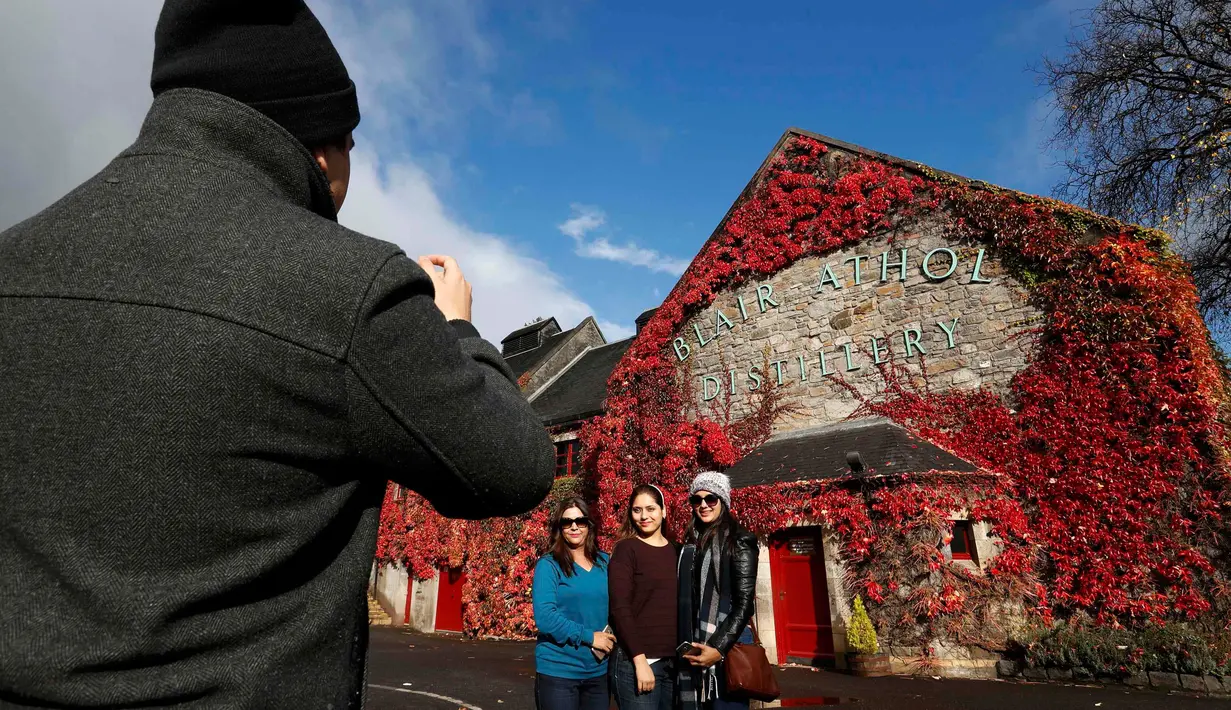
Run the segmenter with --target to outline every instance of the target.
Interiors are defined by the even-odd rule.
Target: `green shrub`
[[[853,609],[847,631],[847,649],[854,653],[864,655],[876,655],[879,650],[877,635],[860,597],[858,595],[854,601]]]
[[[1033,630],[1017,643],[1020,658],[1032,667],[1067,669],[1083,668],[1097,675],[1125,676],[1146,671],[1231,675],[1231,633],[1225,632],[1210,634],[1179,624],[1169,624],[1134,630],[1080,623]]]

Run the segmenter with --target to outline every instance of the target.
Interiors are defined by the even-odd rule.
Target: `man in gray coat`
[[[444,515],[471,519],[524,513],[545,498],[554,477],[552,445],[498,353],[470,324],[470,289],[456,263],[445,256],[410,260],[394,246],[345,229],[335,221],[349,178],[350,135],[360,119],[353,84],[324,30],[301,0],[167,0],[157,27],[152,86],[156,97],[136,142],[94,177],[40,214],[0,234],[0,706],[338,708],[362,705],[367,637],[365,587],[375,547],[378,512],[389,478],[421,493]]]

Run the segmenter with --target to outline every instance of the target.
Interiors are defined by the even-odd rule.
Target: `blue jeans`
[[[610,700],[605,675],[583,680],[563,678],[536,673],[535,690],[536,710],[609,710]]]
[[[611,686],[619,710],[671,710],[674,706],[675,682],[674,659],[663,659],[651,665],[655,678],[655,687],[650,693],[642,694],[637,692],[636,666],[622,649],[617,649],[615,656],[611,662]]]

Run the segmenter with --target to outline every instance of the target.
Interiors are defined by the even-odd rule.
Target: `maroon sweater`
[[[677,549],[672,543],[658,548],[635,538],[621,541],[615,546],[608,565],[609,601],[613,627],[620,644],[631,659],[644,653],[648,658],[674,658],[677,642]]]

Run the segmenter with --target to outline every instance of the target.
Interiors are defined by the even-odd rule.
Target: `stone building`
[[[593,317],[588,317],[572,328],[563,331],[555,317],[538,319],[508,334],[501,341],[502,357],[516,376],[528,398],[533,402],[538,395],[549,394],[535,407],[556,441],[558,476],[574,475],[580,471],[580,452],[575,438],[582,419],[571,414],[574,410],[587,412],[586,417],[600,413],[606,382],[602,369],[608,373],[627,348],[629,340],[609,345]],[[466,582],[465,570],[442,568],[432,579],[411,579],[403,566],[387,565],[373,571],[370,585],[377,599],[396,625],[408,625],[424,632],[463,632],[462,592]],[[394,497],[401,495],[395,486]]]
[[[727,471],[737,488],[779,483],[940,473],[956,479],[996,476],[885,418],[851,418],[862,398],[875,398],[886,384],[879,366],[889,362],[912,383],[936,391],[987,389],[1011,402],[1009,383],[1039,355],[1035,335],[1044,315],[1034,307],[1018,270],[991,247],[957,237],[945,215],[925,214],[899,222],[892,238],[871,236],[848,248],[796,260],[761,279],[720,290],[711,304],[674,328],[665,351],[686,374],[697,413],[716,415],[724,407],[736,418],[752,414],[756,390],[774,383],[788,411],[773,422],[769,439]],[[835,532],[804,520],[762,538],[755,619],[771,662],[843,666],[850,605],[843,582],[846,571]],[[564,332],[553,318],[533,323],[510,334],[503,342],[506,359],[522,380],[529,400],[556,442],[558,475],[576,475],[581,465],[577,434],[585,422],[603,413],[610,375],[656,313],[654,308],[637,317],[637,337],[608,344],[591,318]],[[952,539],[937,540],[946,561],[982,575],[1002,546],[986,524],[968,519],[968,510],[949,511]],[[715,230],[712,241],[761,180],[789,140],[802,136],[825,145],[829,157],[865,158],[915,174],[967,182],[921,165],[792,128],[786,132]],[[389,595],[412,599],[405,617],[421,629],[447,629],[440,611],[464,581],[444,572],[444,582],[393,583]],[[944,675],[995,677],[994,659],[937,641],[935,671]]]
[[[848,420],[860,403],[854,391],[871,398],[885,385],[877,366],[891,360],[910,377],[934,390],[986,387],[1003,394],[1011,379],[1033,359],[1032,328],[1041,315],[1029,303],[1026,287],[1014,279],[995,252],[951,237],[941,219],[923,217],[885,237],[874,237],[821,257],[805,257],[765,278],[719,293],[713,303],[681,326],[671,344],[672,356],[690,372],[699,413],[727,406],[736,418],[751,413],[750,395],[769,381],[779,387],[790,410],[774,422],[771,438],[728,471],[734,487],[845,477],[860,473],[884,476],[901,473],[945,472],[979,475],[978,467],[882,418]],[[845,630],[851,604],[841,583],[845,572],[835,535],[823,527],[803,525],[778,531],[762,541],[756,620],[771,661],[844,666]],[[943,546],[945,557],[978,573],[998,551],[986,525],[966,521],[964,510],[952,510],[953,541]],[[745,190],[746,195],[784,143],[799,134],[820,141],[833,156],[872,158],[917,172],[925,167],[829,138],[793,129],[787,132]],[[957,652],[944,659],[939,673],[995,677],[994,660]]]

